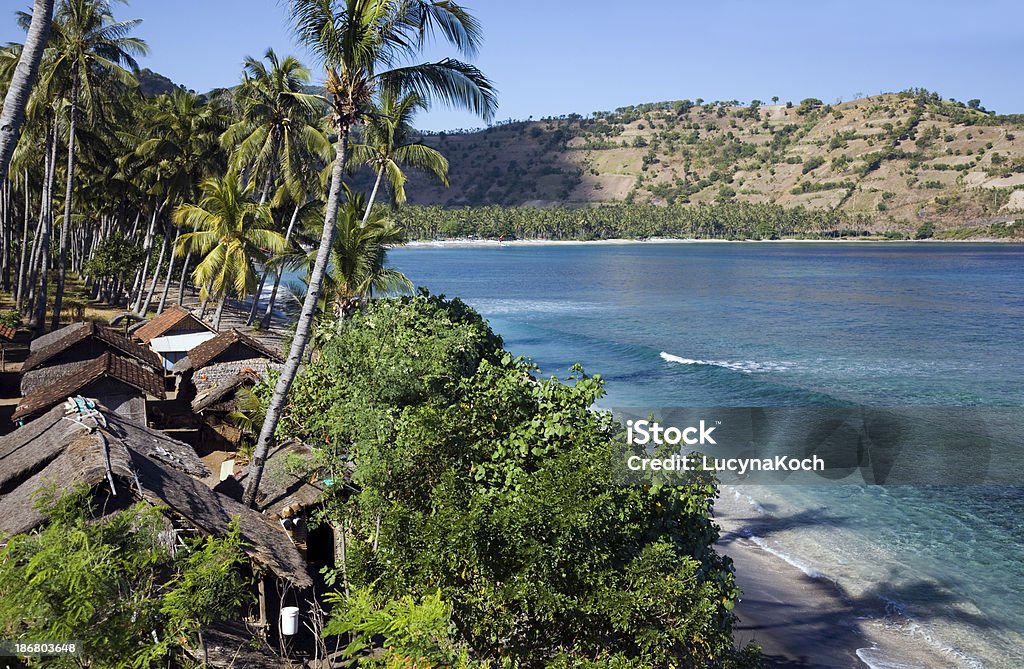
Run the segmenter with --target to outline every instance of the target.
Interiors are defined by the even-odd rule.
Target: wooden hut
[[[93,361],[105,353],[112,353],[145,369],[154,371],[162,369],[162,361],[155,353],[111,328],[91,322],[84,322],[70,325],[33,340],[30,345],[30,354],[22,365],[21,395],[29,395],[80,369],[83,362]]]
[[[140,500],[158,507],[172,528],[214,535],[226,535],[233,518],[238,519],[245,552],[254,564],[254,573],[271,572],[289,586],[304,589],[312,585],[302,556],[279,523],[213,490],[195,477],[208,477],[210,472],[188,445],[127,419],[100,405],[93,411],[70,411],[59,406],[0,440],[0,535],[24,533],[46,522],[32,502],[36,491],[54,485],[60,490],[85,484],[104,502],[95,506],[108,513]]]
[[[202,415],[203,421],[200,429],[199,446],[202,450],[234,451],[238,446],[242,432],[227,419],[227,414],[235,409],[238,390],[252,386],[269,371],[279,369],[284,360],[280,354],[259,340],[233,329],[219,334],[189,351],[187,356],[174,365],[173,371],[180,375],[178,383],[178,402],[188,402],[192,412]]]
[[[41,373],[27,386],[31,391],[22,398],[12,416],[13,420],[21,422],[48,411],[54,407],[64,403],[70,396],[81,395],[98,398],[103,405],[126,418],[142,424],[147,422],[147,397],[163,399],[165,395],[163,378],[150,368],[141,366],[111,352],[104,352],[95,359],[61,365],[57,368],[44,368],[37,371],[53,373],[53,378],[44,378]]]

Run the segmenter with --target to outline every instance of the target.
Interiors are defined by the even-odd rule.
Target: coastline
[[[789,243],[812,244],[904,244],[908,243],[919,244],[1024,244],[1024,239],[979,238],[962,240],[958,239],[920,239],[895,240],[862,238],[814,239],[791,238],[754,240],[750,239],[737,240],[693,238],[661,238],[637,239],[617,238],[613,239],[583,240],[519,239],[502,241],[491,239],[454,238],[439,240],[420,240],[410,241],[396,248],[484,248],[595,245],[652,245],[675,244],[713,244],[764,243],[768,244]]]
[[[715,548],[733,560],[737,585],[742,589],[742,595],[734,611],[738,619],[733,634],[738,646],[752,642],[762,647],[768,666],[783,669],[819,667],[826,669],[864,668],[873,669],[955,669],[964,666],[953,658],[904,635],[886,623],[887,610],[883,602],[872,608],[852,604],[839,583],[825,575],[771,550],[763,541],[757,543],[750,529],[751,522],[763,522],[762,518],[752,519],[749,509],[724,489],[714,509],[715,520],[721,528],[721,536]]]

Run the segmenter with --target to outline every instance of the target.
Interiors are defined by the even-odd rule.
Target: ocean
[[[513,353],[532,358],[544,375],[566,376],[574,362],[607,380],[607,394],[600,406],[698,407],[825,406],[848,403],[893,407],[1020,407],[1024,401],[1024,246],[999,244],[730,242],[723,243],[431,246],[406,247],[389,253],[390,263],[429,291],[462,298],[485,316]],[[945,486],[732,486],[722,491],[722,503],[747,511],[751,519],[745,533],[756,543],[814,576],[831,579],[859,609],[878,612],[863,623],[944,652],[952,666],[1010,668],[1024,665],[1024,488],[953,485]],[[872,666],[901,666],[898,658],[870,657]]]

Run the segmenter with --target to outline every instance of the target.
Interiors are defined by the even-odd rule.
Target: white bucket
[[[299,611],[298,607],[285,607],[280,610],[281,624],[281,633],[286,636],[291,636],[297,634],[298,628],[298,621]]]

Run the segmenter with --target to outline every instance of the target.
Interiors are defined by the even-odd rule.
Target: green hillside
[[[984,110],[976,100],[966,106],[920,89],[828,105],[811,98],[798,103],[759,103],[683,101],[648,104],[591,114],[506,123],[475,132],[435,134],[423,140],[441,150],[450,159],[450,189],[413,174],[408,192],[412,203],[452,207],[493,205],[540,207],[583,206],[613,202],[665,204],[744,202],[834,211],[850,219],[870,220],[873,230],[914,230],[930,222],[937,231],[1012,221],[1024,207],[1024,124],[1019,116],[998,116]]]

